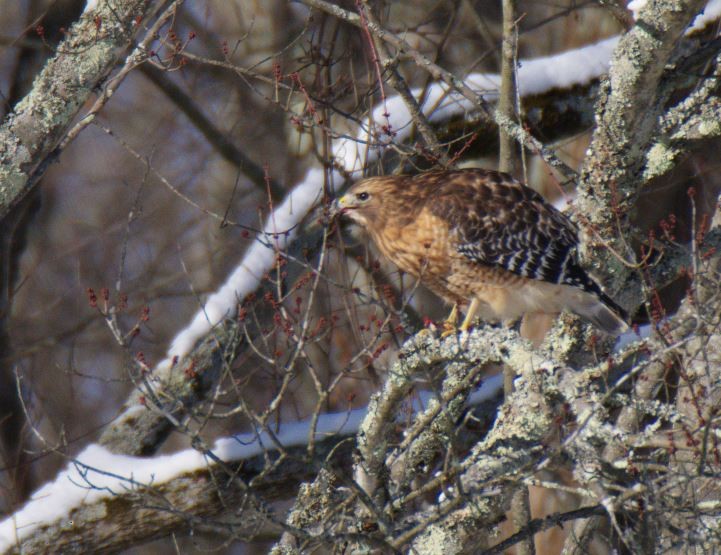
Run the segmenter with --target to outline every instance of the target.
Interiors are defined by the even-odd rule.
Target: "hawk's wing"
[[[508,174],[484,170],[470,169],[451,173],[438,187],[437,192],[429,201],[431,211],[447,221],[459,252],[475,263],[500,267],[521,276],[545,281],[579,286],[585,289],[589,287],[588,279],[576,260],[577,229],[569,219],[544,200],[538,193],[516,181]]]

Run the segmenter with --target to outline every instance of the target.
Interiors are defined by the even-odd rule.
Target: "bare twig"
[[[396,91],[406,105],[414,123],[423,137],[433,156],[444,166],[448,166],[450,160],[445,150],[440,144],[437,137],[421,107],[413,96],[408,85],[397,69],[397,61],[391,57],[384,43],[374,34],[370,46],[374,45],[373,56],[380,54],[380,59],[375,61],[388,71],[388,78],[391,85]],[[364,29],[368,30],[369,24],[379,27],[378,22],[367,4],[366,0],[358,4],[360,12],[368,19]]]
[[[427,72],[438,81],[445,83],[481,109],[495,122],[524,146],[537,153],[550,165],[559,172],[569,181],[575,181],[577,176],[576,172],[556,156],[551,149],[547,148],[513,120],[504,116],[491,108],[482,96],[474,91],[461,79],[433,62],[398,36],[379,26],[369,23],[368,27],[374,36],[396,48],[399,56],[409,56],[422,69]],[[305,4],[330,14],[357,27],[363,27],[359,16],[325,0],[302,0]]]
[[[503,10],[503,28],[501,66],[501,83],[498,104],[498,112],[505,118],[516,120],[515,110],[516,106],[516,78],[515,55],[517,46],[515,40],[516,13],[514,0],[503,0],[502,4]],[[499,128],[499,170],[505,172],[513,174],[516,163],[516,140],[503,128]]]
[[[141,72],[166,94],[169,99],[176,104],[216,150],[227,160],[238,167],[259,189],[265,192],[267,186],[265,173],[262,167],[253,161],[228,138],[226,133],[214,124],[192,97],[188,94],[162,71],[152,64],[144,63],[139,68]],[[269,185],[273,200],[278,201],[283,197],[285,190],[276,180],[270,178]]]

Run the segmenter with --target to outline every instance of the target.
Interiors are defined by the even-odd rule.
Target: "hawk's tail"
[[[593,282],[594,287],[587,287],[586,291],[582,291],[574,300],[571,310],[587,321],[606,333],[613,336],[617,336],[629,329],[626,312],[607,295],[603,292],[597,284]]]

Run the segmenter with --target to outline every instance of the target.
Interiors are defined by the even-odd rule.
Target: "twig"
[[[128,74],[142,63],[147,58],[149,47],[156,38],[160,30],[167,21],[175,16],[177,9],[184,0],[174,0],[163,12],[147,32],[142,40],[126,59],[124,65],[116,75],[109,79],[102,92],[88,112],[69,130],[59,145],[59,150],[63,149],[79,135],[94,119],[96,115],[109,100]]]
[[[501,66],[501,83],[498,104],[498,112],[506,118],[515,119],[516,115],[515,110],[516,75],[515,60],[515,52],[516,48],[515,39],[515,5],[514,0],[503,0],[502,4],[503,12],[503,28]],[[515,157],[516,142],[511,134],[499,126],[499,161],[498,165],[499,171],[510,173],[514,172],[516,156]]]
[[[481,94],[476,93],[460,78],[439,66],[402,39],[384,28],[369,22],[368,29],[378,38],[389,44],[398,50],[398,56],[407,55],[422,69],[426,71],[438,81],[445,83],[484,111],[488,117],[495,122],[524,146],[537,153],[551,166],[561,173],[566,180],[573,181],[577,180],[577,173],[555,155],[553,151],[545,146],[528,132],[511,119],[504,116],[491,108]],[[324,0],[301,0],[304,4],[330,14],[354,26],[362,27],[360,16]]]
[[[412,94],[410,88],[397,69],[397,60],[392,59],[384,43],[374,34],[372,43],[380,56],[380,65],[389,71],[389,82],[399,95],[405,104],[415,124],[433,155],[442,165],[447,167],[450,163],[448,155],[441,146],[435,133],[422,109]],[[366,29],[372,24],[378,26],[377,20],[367,5],[366,0],[361,5],[359,1],[358,7],[367,20]]]
[[[564,513],[555,513],[545,517],[531,520],[524,528],[507,539],[487,550],[482,551],[480,555],[495,555],[503,552],[514,545],[533,537],[536,533],[544,531],[572,520],[585,519],[592,516],[602,516],[606,513],[606,509],[601,505],[593,505],[595,506],[585,507]]]
[[[266,182],[263,168],[252,160],[231,141],[221,129],[217,127],[190,96],[161,70],[151,64],[142,64],[139,69],[152,82],[180,109],[218,152],[227,160],[236,166],[262,191],[266,192]],[[268,184],[274,201],[280,200],[285,194],[283,187],[275,180],[271,178]]]

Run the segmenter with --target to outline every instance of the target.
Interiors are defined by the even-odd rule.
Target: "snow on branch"
[[[200,339],[222,320],[234,314],[236,305],[247,295],[257,289],[263,276],[273,265],[278,250],[284,250],[292,240],[301,221],[322,199],[324,183],[333,191],[344,181],[343,175],[357,175],[362,173],[364,165],[376,161],[390,144],[404,141],[413,129],[413,118],[401,96],[392,96],[376,107],[352,137],[335,139],[332,146],[335,162],[340,171],[334,170],[327,173],[319,168],[311,168],[303,179],[271,213],[262,232],[223,285],[209,297],[188,326],[179,332],[173,340],[166,359],[159,364],[159,369],[169,369],[172,363],[188,354]],[[520,61],[517,76],[519,92],[523,96],[540,94],[555,89],[564,89],[587,84],[607,73],[612,55],[620,37],[614,36],[597,43],[550,56]],[[415,88],[411,91],[425,116],[433,123],[445,121],[478,108],[466,97],[442,83],[434,83],[425,90]],[[500,74],[472,73],[465,78],[465,84],[476,92],[481,99],[496,101],[500,84]],[[721,0],[711,0],[703,13],[696,17],[690,29],[696,31],[721,17]],[[634,15],[642,7],[636,1]]]
[[[138,457],[116,454],[98,444],[91,444],[69,462],[65,469],[58,474],[55,479],[36,491],[24,507],[0,523],[0,554],[30,537],[38,530],[68,518],[75,509],[97,503],[101,500],[134,492],[141,492],[187,475],[214,467],[218,462],[229,463],[249,460],[270,451],[286,450],[292,447],[307,446],[312,435],[314,444],[330,438],[336,441],[356,434],[367,415],[367,407],[344,412],[323,414],[318,419],[282,424],[272,434],[265,430],[218,439],[210,450],[187,449],[173,454],[150,457]],[[502,388],[501,376],[497,376],[485,381],[468,399],[468,406],[478,405],[495,396]],[[417,412],[431,401],[431,392],[421,392],[410,409]],[[396,417],[407,418],[407,410],[390,416],[391,423]],[[456,355],[445,353],[449,358]]]
[[[263,275],[272,267],[278,251],[286,248],[295,235],[298,225],[308,213],[322,198],[324,182],[334,191],[344,181],[343,174],[361,174],[364,165],[376,161],[391,143],[404,141],[412,131],[413,121],[406,105],[399,96],[386,98],[385,104],[376,107],[353,137],[336,139],[333,144],[333,153],[337,166],[343,171],[333,170],[327,176],[323,169],[311,168],[304,178],[270,214],[263,231],[224,284],[208,299],[189,325],[178,333],[172,343],[166,359],[159,364],[159,369],[169,369],[172,363],[188,354],[199,340],[221,321],[234,314],[236,305],[247,295],[256,290]],[[528,95],[585,84],[603,75],[608,70],[608,62],[619,37],[614,37],[592,45],[548,57],[521,61],[518,78],[521,94]],[[440,122],[467,113],[475,108],[469,100],[445,85],[436,83],[430,86],[423,97],[420,89],[411,90],[430,122]],[[488,101],[496,100],[500,78],[497,74],[475,73],[466,77],[466,84]]]
[[[98,444],[91,444],[69,462],[66,468],[57,475],[54,481],[48,483],[34,493],[24,507],[0,523],[0,554],[33,534],[37,529],[67,517],[78,506],[96,503],[102,499],[166,483],[180,476],[206,469],[217,461],[234,462],[250,459],[267,451],[307,444],[311,433],[311,420],[284,424],[272,435],[264,431],[217,439],[209,453],[188,449],[173,454],[146,458],[115,454]],[[321,415],[314,429],[314,440],[319,441],[331,436],[349,436],[356,432],[365,413],[365,408],[341,413]]]

